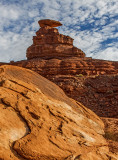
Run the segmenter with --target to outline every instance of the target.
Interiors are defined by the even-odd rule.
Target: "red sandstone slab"
[[[47,19],[42,19],[44,20],[39,20],[38,22],[41,28],[42,27],[49,26],[52,27],[57,27],[63,25],[58,21]]]

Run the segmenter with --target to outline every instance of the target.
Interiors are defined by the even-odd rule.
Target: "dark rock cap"
[[[47,19],[42,19],[44,20],[39,20],[38,22],[41,28],[42,27],[49,26],[52,27],[57,27],[63,25],[58,21]]]

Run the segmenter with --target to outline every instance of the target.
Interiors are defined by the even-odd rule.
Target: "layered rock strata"
[[[118,118],[118,66],[117,68],[118,62],[114,62],[95,60],[85,60],[73,58],[60,60],[58,59],[54,59],[46,60],[40,59],[36,59],[12,63],[13,65],[17,65],[22,67],[27,68],[36,72],[47,78],[58,85],[60,87],[61,87],[68,96],[75,99],[75,100],[79,101],[87,107],[94,111],[97,115],[104,117]]]
[[[52,27],[58,26],[58,23],[53,22],[55,21],[48,20],[48,23],[46,23],[46,20],[40,20],[39,23],[41,27],[36,33],[36,36],[33,36],[33,45],[31,45],[27,50],[27,54],[26,52],[27,59],[38,58],[38,57],[41,58],[45,59],[56,58],[73,57],[73,56],[82,58],[85,57],[85,53],[76,47],[73,46],[73,39],[71,37],[63,35],[58,32],[58,29]]]
[[[0,159],[11,160],[25,159],[30,160],[75,160],[79,159],[84,160],[92,159],[101,160],[107,160],[112,159],[117,160],[117,156],[110,153],[107,145],[106,141],[102,135],[104,135],[104,126],[102,122],[97,115],[96,115],[91,111],[83,106],[82,104],[71,99],[67,97],[61,89],[53,83],[42,77],[38,74],[29,70],[18,67],[12,66],[2,66],[0,69],[0,117],[2,116],[0,123],[0,134],[5,140],[0,139]],[[13,119],[16,121],[13,123]]]
[[[82,74],[82,76],[102,75],[111,75],[118,74],[118,62],[115,62],[102,60],[87,58],[81,58],[73,57],[69,58],[69,57],[67,58],[60,59],[56,58],[46,59],[38,58],[16,62],[10,63],[10,64],[19,66],[30,69],[37,72],[38,73],[47,78],[50,77],[60,75],[69,75],[76,76]]]
[[[62,88],[68,96],[80,102],[87,107],[96,113],[98,116],[103,117],[118,118],[118,74],[116,75],[105,75],[85,76],[87,77],[80,75],[73,76],[71,75],[61,75],[53,76],[50,78],[51,80],[52,81]]]

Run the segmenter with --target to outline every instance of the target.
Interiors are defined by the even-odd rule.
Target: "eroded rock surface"
[[[81,76],[104,75],[111,75],[118,74],[118,62],[114,62],[110,61],[100,60],[88,58],[76,58],[78,57],[65,58],[59,59],[59,57],[57,58],[52,58],[46,59],[38,58],[16,62],[10,63],[13,65],[17,65],[26,68],[30,69],[38,73],[47,78],[49,78],[59,76],[75,76],[75,77],[80,75],[81,74],[83,75]]]
[[[38,22],[41,28],[42,27],[49,26],[53,28],[53,27],[57,27],[63,25],[58,21],[47,19],[42,19],[44,20],[39,20]]]
[[[12,150],[13,142],[17,140],[18,140],[26,135],[29,131],[29,129],[25,122],[20,116],[9,104],[5,104],[3,101],[3,99],[0,100],[3,102],[0,102],[0,158],[3,158],[4,156],[4,160],[10,159],[7,157],[11,157],[9,158],[14,159],[14,154],[16,153]],[[0,92],[1,94],[1,89]],[[10,95],[10,92],[9,93]]]
[[[94,111],[97,115],[105,117],[114,117],[118,118],[118,62],[112,62],[108,61],[92,60],[72,58],[62,59],[63,60],[56,59],[52,59],[46,60],[37,58],[31,60],[23,61],[12,63],[13,65],[17,65],[26,68],[30,69],[40,74],[55,83],[64,90],[64,91],[69,97],[73,98],[78,101],[79,101],[87,107]]]
[[[70,97],[81,102],[100,116],[111,117],[116,117],[117,119],[118,113],[118,82],[117,84],[118,78],[118,62],[108,61],[96,59],[92,59],[91,57],[85,57],[85,53],[84,53],[79,49],[73,46],[73,40],[71,37],[60,34],[56,28],[53,28],[54,24],[59,26],[60,22],[51,20],[41,20],[39,24],[43,24],[40,29],[36,32],[36,36],[33,37],[33,43],[27,50],[27,56],[28,60],[16,62],[11,61],[10,64],[20,66],[34,71],[38,73],[60,86],[66,93]],[[0,63],[1,66],[5,63]]]
[[[51,58],[59,58],[70,57],[74,56],[83,58],[84,56],[85,58],[85,53],[79,49],[77,47],[73,46],[73,40],[71,37],[64,35],[63,35],[59,33],[57,28],[52,28],[63,24],[60,23],[60,22],[52,20],[41,20],[40,19],[39,24],[42,27],[36,32],[36,36],[33,36],[33,43],[27,50],[27,54],[26,52],[27,59],[38,58],[48,59]]]
[[[50,77],[51,82],[52,81],[62,88],[68,96],[80,102],[87,107],[92,110],[99,116],[101,117],[118,118],[118,74],[114,75],[104,75],[86,76],[88,77],[81,75],[71,76],[57,76],[52,76],[52,80]]]
[[[102,118],[103,121],[105,125],[105,136],[104,136],[107,140],[109,144],[109,148],[111,152],[116,153],[118,154],[118,119],[114,118],[104,118],[106,117]]]
[[[0,69],[0,116],[6,114],[6,115],[0,129],[0,134],[6,136],[3,130],[7,130],[7,136],[6,141],[0,141],[1,153],[3,149],[5,152],[0,154],[0,159],[11,160],[15,159],[42,160],[75,160],[79,159],[84,160],[92,159],[101,160],[108,160],[111,158],[117,159],[116,155],[110,154],[106,141],[103,137],[104,131],[104,126],[101,120],[93,112],[86,108],[81,104],[67,97],[62,90],[53,83],[42,77],[36,73],[29,70],[18,67],[10,66],[2,66]],[[8,122],[8,125],[4,126],[4,122],[6,125]],[[5,143],[8,145],[5,148]],[[8,154],[3,154],[6,152]],[[11,122],[14,120],[14,123]]]

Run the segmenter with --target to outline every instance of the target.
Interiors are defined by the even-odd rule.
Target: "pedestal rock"
[[[70,57],[74,56],[82,58],[85,57],[85,53],[76,47],[73,46],[73,40],[71,37],[63,35],[58,32],[58,29],[52,27],[56,27],[62,25],[60,22],[52,20],[41,20],[40,19],[39,24],[42,27],[36,32],[36,36],[33,37],[33,43],[27,50],[26,57],[27,55],[28,60],[34,58],[41,58],[46,59],[55,58],[59,58]]]

